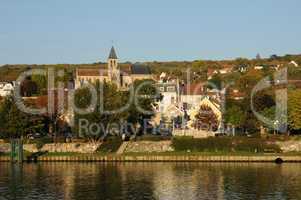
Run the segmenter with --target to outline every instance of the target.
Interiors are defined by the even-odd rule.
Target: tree
[[[287,116],[285,115],[277,116],[277,120],[276,117],[276,106],[271,106],[273,107],[267,107],[262,111],[261,112],[262,115],[271,121],[271,124],[262,124],[270,129],[274,130],[274,134],[275,134],[277,130],[284,130],[284,126],[285,128],[287,125]]]
[[[262,92],[258,92],[254,97],[253,101],[255,110],[258,112],[263,110],[267,108],[269,108],[275,106],[275,101],[273,97],[274,96],[272,96],[266,92],[264,91],[260,91]]]
[[[3,102],[1,105],[0,110],[0,133],[2,133],[2,137],[7,138],[18,138],[25,137],[29,134],[38,132],[41,133],[45,126],[44,123],[43,117],[35,116],[23,112],[19,110],[12,97],[7,97]]]
[[[135,92],[135,96],[137,100],[136,105],[134,101],[130,106],[129,110],[126,112],[130,113],[128,115],[127,121],[135,125],[139,125],[141,129],[141,130],[145,130],[145,121],[147,121],[151,119],[155,114],[154,108],[155,104],[156,101],[162,99],[162,96],[158,94],[156,89],[154,85],[154,81],[152,80],[136,80],[133,85],[133,86]],[[138,104],[141,109],[138,109],[137,104]],[[128,96],[131,93],[127,93]],[[147,112],[145,112],[141,111],[143,110]]]
[[[99,83],[99,82],[95,85],[97,92],[97,101],[96,108],[87,114],[81,114],[75,113],[75,121],[76,123],[75,130],[80,137],[85,137],[89,139],[93,142],[97,142],[103,138],[110,133],[110,126],[114,123],[120,124],[121,120],[126,118],[128,113],[125,112],[108,113],[104,111],[115,111],[121,108],[124,104],[126,102],[124,96],[124,92],[118,90],[116,85],[107,83]],[[92,96],[87,88],[81,88],[76,91],[75,96],[75,104],[78,108],[85,109],[90,103]],[[89,129],[90,130],[80,130],[79,124],[81,120],[86,120],[90,125],[93,124],[100,126],[98,131]],[[93,128],[98,129],[96,126]]]
[[[203,72],[207,71],[207,66],[204,64],[206,63],[200,60],[196,60],[198,61],[194,61],[192,64],[192,70],[195,71],[199,71]]]
[[[35,94],[37,94],[38,90],[37,84],[33,81],[32,82],[31,77],[27,77],[21,84],[20,89],[21,87],[21,95],[25,97],[27,97],[31,96]]]
[[[242,75],[238,81],[237,82],[238,87],[241,91],[245,91],[246,93],[250,93],[250,92],[254,87],[263,77],[263,73],[257,70],[251,70],[246,73],[247,74]]]
[[[231,124],[237,127],[241,127],[244,120],[244,113],[240,106],[234,105],[230,106],[232,107],[227,107],[226,110],[224,117],[226,122]]]
[[[249,65],[250,67],[250,61],[248,59],[244,58],[237,58],[235,61],[235,68],[238,69],[242,67],[247,68]]]
[[[42,75],[32,75],[31,80],[36,84],[37,88],[37,93],[40,95],[45,94],[47,90],[47,77]]]
[[[300,130],[301,128],[301,90],[299,89],[297,90],[291,91],[289,92],[288,101],[288,121],[290,129],[295,130]]]
[[[208,88],[211,89],[216,89],[221,90],[222,88],[222,79],[220,75],[221,74],[215,74],[208,82]]]
[[[202,107],[201,105],[199,112],[195,117],[194,126],[195,128],[210,131],[216,131],[218,128],[219,122],[218,124],[218,119],[216,115],[212,110],[210,107],[203,105]]]

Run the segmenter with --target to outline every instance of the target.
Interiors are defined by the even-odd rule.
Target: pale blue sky
[[[210,59],[226,59],[240,57],[254,57],[258,52],[263,56],[301,53],[301,0],[180,0],[47,0],[0,0],[0,64],[67,63],[89,63],[106,60],[113,39],[119,58],[124,61],[181,60]]]

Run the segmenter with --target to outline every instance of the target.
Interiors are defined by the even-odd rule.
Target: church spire
[[[107,58],[112,59],[118,59],[114,48],[113,45],[110,51],[109,57]]]

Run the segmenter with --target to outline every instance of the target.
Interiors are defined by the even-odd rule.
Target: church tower
[[[118,59],[114,48],[112,45],[108,59],[108,74],[110,81],[115,83],[119,88],[120,84],[120,72],[118,68]]]

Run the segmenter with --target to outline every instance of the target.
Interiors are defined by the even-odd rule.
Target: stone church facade
[[[77,68],[76,73],[75,88],[79,88],[86,83],[90,83],[103,82],[110,82],[116,84],[118,88],[122,89],[126,89],[136,80],[153,79],[153,77],[148,66],[143,65],[139,64],[133,64],[127,69],[121,70],[118,65],[118,58],[114,47],[112,47],[109,55],[107,65],[107,69],[99,68],[100,69],[94,68],[89,69],[87,68]]]

